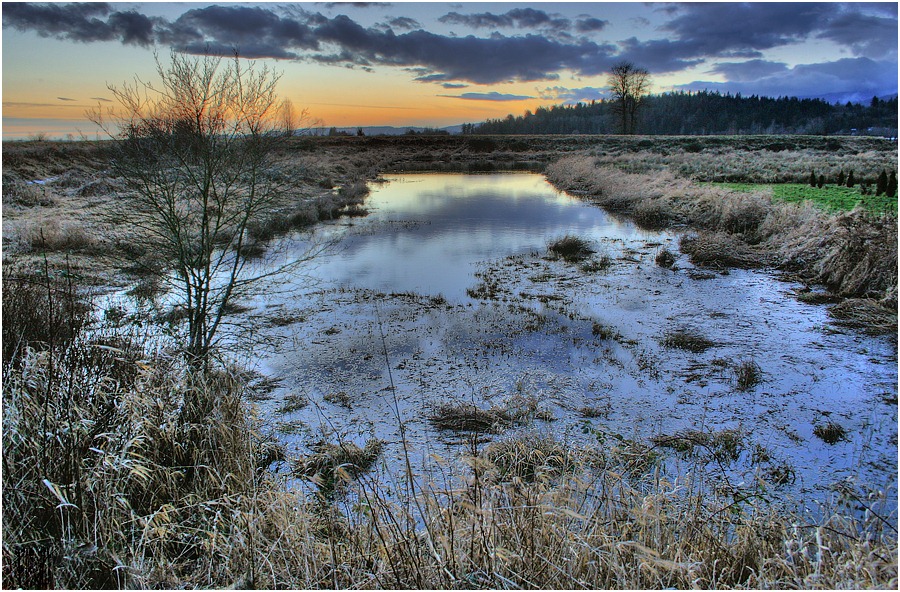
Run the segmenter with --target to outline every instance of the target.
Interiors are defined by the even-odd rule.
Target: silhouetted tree
[[[844,186],[846,179],[843,171],[842,169],[839,173],[837,180],[837,185],[840,186]]]
[[[812,187],[816,187],[818,182],[817,177],[814,171],[811,171],[809,179],[809,185]]]
[[[886,191],[886,195],[889,197],[895,197],[897,190],[897,179],[896,172],[892,171],[889,178]]]
[[[825,180],[824,175],[820,174],[818,178],[817,187],[821,189],[825,186]]]
[[[625,61],[613,66],[608,81],[613,103],[613,111],[618,115],[620,123],[620,133],[625,134],[634,134],[635,132],[637,114],[648,91],[650,83],[649,72],[645,69],[636,67],[633,63]]]
[[[848,176],[847,183],[847,187],[851,188],[855,186],[856,182],[853,170],[851,169]]]

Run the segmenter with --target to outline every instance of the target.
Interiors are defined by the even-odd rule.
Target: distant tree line
[[[898,97],[886,100],[874,97],[869,104],[832,104],[820,99],[776,98],[704,91],[696,92],[675,92],[644,96],[632,127],[638,134],[679,135],[811,134],[816,135],[879,135],[896,136],[898,124]],[[491,119],[479,124],[464,124],[462,132],[470,134],[614,134],[622,131],[622,116],[617,101],[600,101],[538,108],[535,112],[527,111],[521,116],[508,115],[505,119]]]

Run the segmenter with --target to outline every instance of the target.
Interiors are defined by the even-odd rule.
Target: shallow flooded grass
[[[587,240],[577,236],[567,235],[548,244],[548,250],[551,254],[571,263],[580,262],[588,258],[594,251]]]
[[[694,353],[701,353],[715,346],[715,343],[698,332],[688,329],[676,329],[666,333],[661,343],[666,347],[684,350]]]

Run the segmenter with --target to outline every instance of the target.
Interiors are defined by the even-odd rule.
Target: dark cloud
[[[387,24],[392,28],[406,30],[413,30],[422,28],[421,24],[413,18],[405,17],[400,17],[392,18]]]
[[[757,3],[707,3],[674,5],[673,18],[663,25],[662,30],[670,32],[670,49],[681,58],[760,56],[762,51],[814,38],[825,38],[851,49],[855,55],[878,59],[896,55],[897,39],[896,5],[888,14],[875,7],[881,16],[874,16],[865,12],[871,8],[862,4],[761,2]],[[645,42],[652,44],[660,41]]]
[[[243,56],[250,58],[269,57],[279,59],[295,59],[300,56],[290,49],[310,50],[319,49],[319,44],[310,26],[295,19],[280,16],[269,9],[236,5],[214,6],[189,10],[179,17],[168,30],[169,42],[179,49],[191,53],[229,53],[237,47]],[[203,49],[208,45],[210,50]]]
[[[392,6],[392,3],[378,2],[329,2],[327,3],[319,3],[324,5],[324,7],[329,9],[334,8],[340,8],[350,6],[357,8],[386,8]]]
[[[826,94],[851,94],[870,98],[875,95],[897,94],[897,62],[880,62],[865,58],[845,58],[838,61],[798,65],[792,68],[781,69],[761,78],[723,82],[713,82],[697,81],[677,87],[683,90],[715,90],[750,95],[811,97]]]
[[[503,14],[495,14],[487,12],[472,14],[461,14],[457,12],[451,12],[437,19],[442,23],[459,25],[472,28],[518,28],[523,29],[528,28],[532,29],[547,28],[558,30],[569,28],[571,24],[571,20],[556,16],[552,16],[544,11],[531,8],[515,8]]]
[[[57,97],[58,100],[63,101],[76,101],[76,99],[74,99],[66,97]]]
[[[771,87],[777,79],[789,82],[789,74],[807,81],[862,84],[861,70],[872,79],[883,80],[886,73],[867,70],[868,63],[896,63],[897,5],[812,3],[668,4],[654,9],[667,20],[660,27],[666,37],[621,40],[616,44],[594,42],[584,35],[603,30],[608,22],[590,15],[579,15],[573,21],[535,8],[513,8],[502,14],[451,12],[440,18],[441,22],[495,30],[488,36],[447,36],[425,31],[415,19],[401,16],[375,27],[364,27],[344,14],[330,17],[298,5],[279,6],[215,5],[191,8],[174,20],[145,16],[133,10],[118,11],[110,4],[45,4],[7,3],[3,5],[3,26],[33,32],[41,36],[82,42],[111,41],[137,45],[156,44],[195,54],[229,54],[237,48],[243,57],[303,60],[369,70],[379,66],[401,67],[413,73],[416,81],[441,84],[555,81],[563,70],[582,76],[603,75],[616,62],[627,59],[656,74],[680,71],[712,59],[726,59],[710,70],[727,78],[726,84],[752,85],[756,79]],[[839,81],[839,67],[806,70],[798,66],[785,73],[785,67],[765,60],[763,51],[817,37],[844,46],[853,57],[870,59],[858,73],[848,69],[846,81]],[[530,33],[507,36],[496,31],[505,28],[527,29]],[[896,93],[896,70],[889,71],[893,80]]]
[[[674,41],[665,39],[661,40],[641,41],[633,37],[620,42],[621,51],[619,58],[637,64],[653,73],[661,73],[676,72],[703,63],[703,53],[696,43]],[[594,73],[606,72],[606,68]]]
[[[738,82],[751,81],[788,72],[788,67],[785,63],[768,61],[757,59],[741,62],[728,62],[716,64],[712,69],[712,72],[721,74],[729,81],[734,81]]]
[[[106,98],[100,97],[91,97],[91,100],[94,100],[102,102],[114,102],[111,100]]]
[[[117,40],[127,44],[148,45],[152,40],[153,22],[150,18],[132,11],[128,12],[114,12],[108,3],[37,4],[4,2],[2,15],[4,27],[12,27],[22,31],[32,30],[41,36],[80,42],[108,41]],[[106,17],[105,21],[97,17]]]
[[[898,26],[896,12],[892,18],[862,14],[857,12],[851,12],[837,16],[828,22],[827,27],[816,36],[827,39],[850,48],[854,55],[869,57],[875,59],[893,57],[897,56]]]
[[[500,102],[524,100],[534,98],[532,96],[507,94],[496,92],[488,92],[486,93],[464,93],[460,95],[438,95],[442,97],[454,98],[466,100],[489,101],[495,101]]]
[[[609,23],[609,21],[603,20],[597,18],[589,17],[590,18],[577,19],[575,27],[576,31],[580,33],[587,33],[600,31],[606,27]]]
[[[446,83],[441,84],[442,88],[447,89],[456,89],[465,88],[469,86],[469,85],[457,83],[448,83],[444,82]]]

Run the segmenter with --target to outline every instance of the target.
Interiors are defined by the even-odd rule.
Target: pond
[[[807,504],[828,499],[837,484],[885,493],[884,511],[896,509],[897,469],[897,355],[893,337],[874,337],[833,325],[824,306],[799,302],[794,292],[803,288],[762,272],[743,270],[716,272],[696,269],[678,252],[676,234],[644,231],[582,200],[557,192],[540,174],[395,174],[374,185],[366,203],[369,216],[325,224],[317,230],[316,241],[335,240],[336,247],[299,276],[285,279],[278,288],[256,298],[247,317],[263,343],[259,370],[280,385],[259,400],[264,416],[293,452],[302,453],[309,442],[344,440],[362,445],[371,437],[383,439],[388,467],[401,457],[400,420],[415,464],[425,466],[430,455],[458,457],[469,445],[471,434],[437,429],[430,419],[442,405],[464,404],[503,411],[515,420],[497,434],[483,438],[498,440],[523,432],[550,434],[573,445],[596,444],[607,437],[641,443],[668,456],[671,469],[685,463],[684,442],[712,449],[726,440],[730,448],[711,467],[736,487],[765,483],[766,489]],[[548,243],[567,234],[587,239],[595,253],[585,261],[571,263],[548,256]],[[278,265],[306,249],[307,238],[286,237],[274,247],[267,264]],[[708,343],[694,351],[672,347],[677,334],[704,337]],[[656,266],[656,256],[664,247],[677,255],[672,269]],[[740,374],[745,369],[754,371],[746,384]]]

